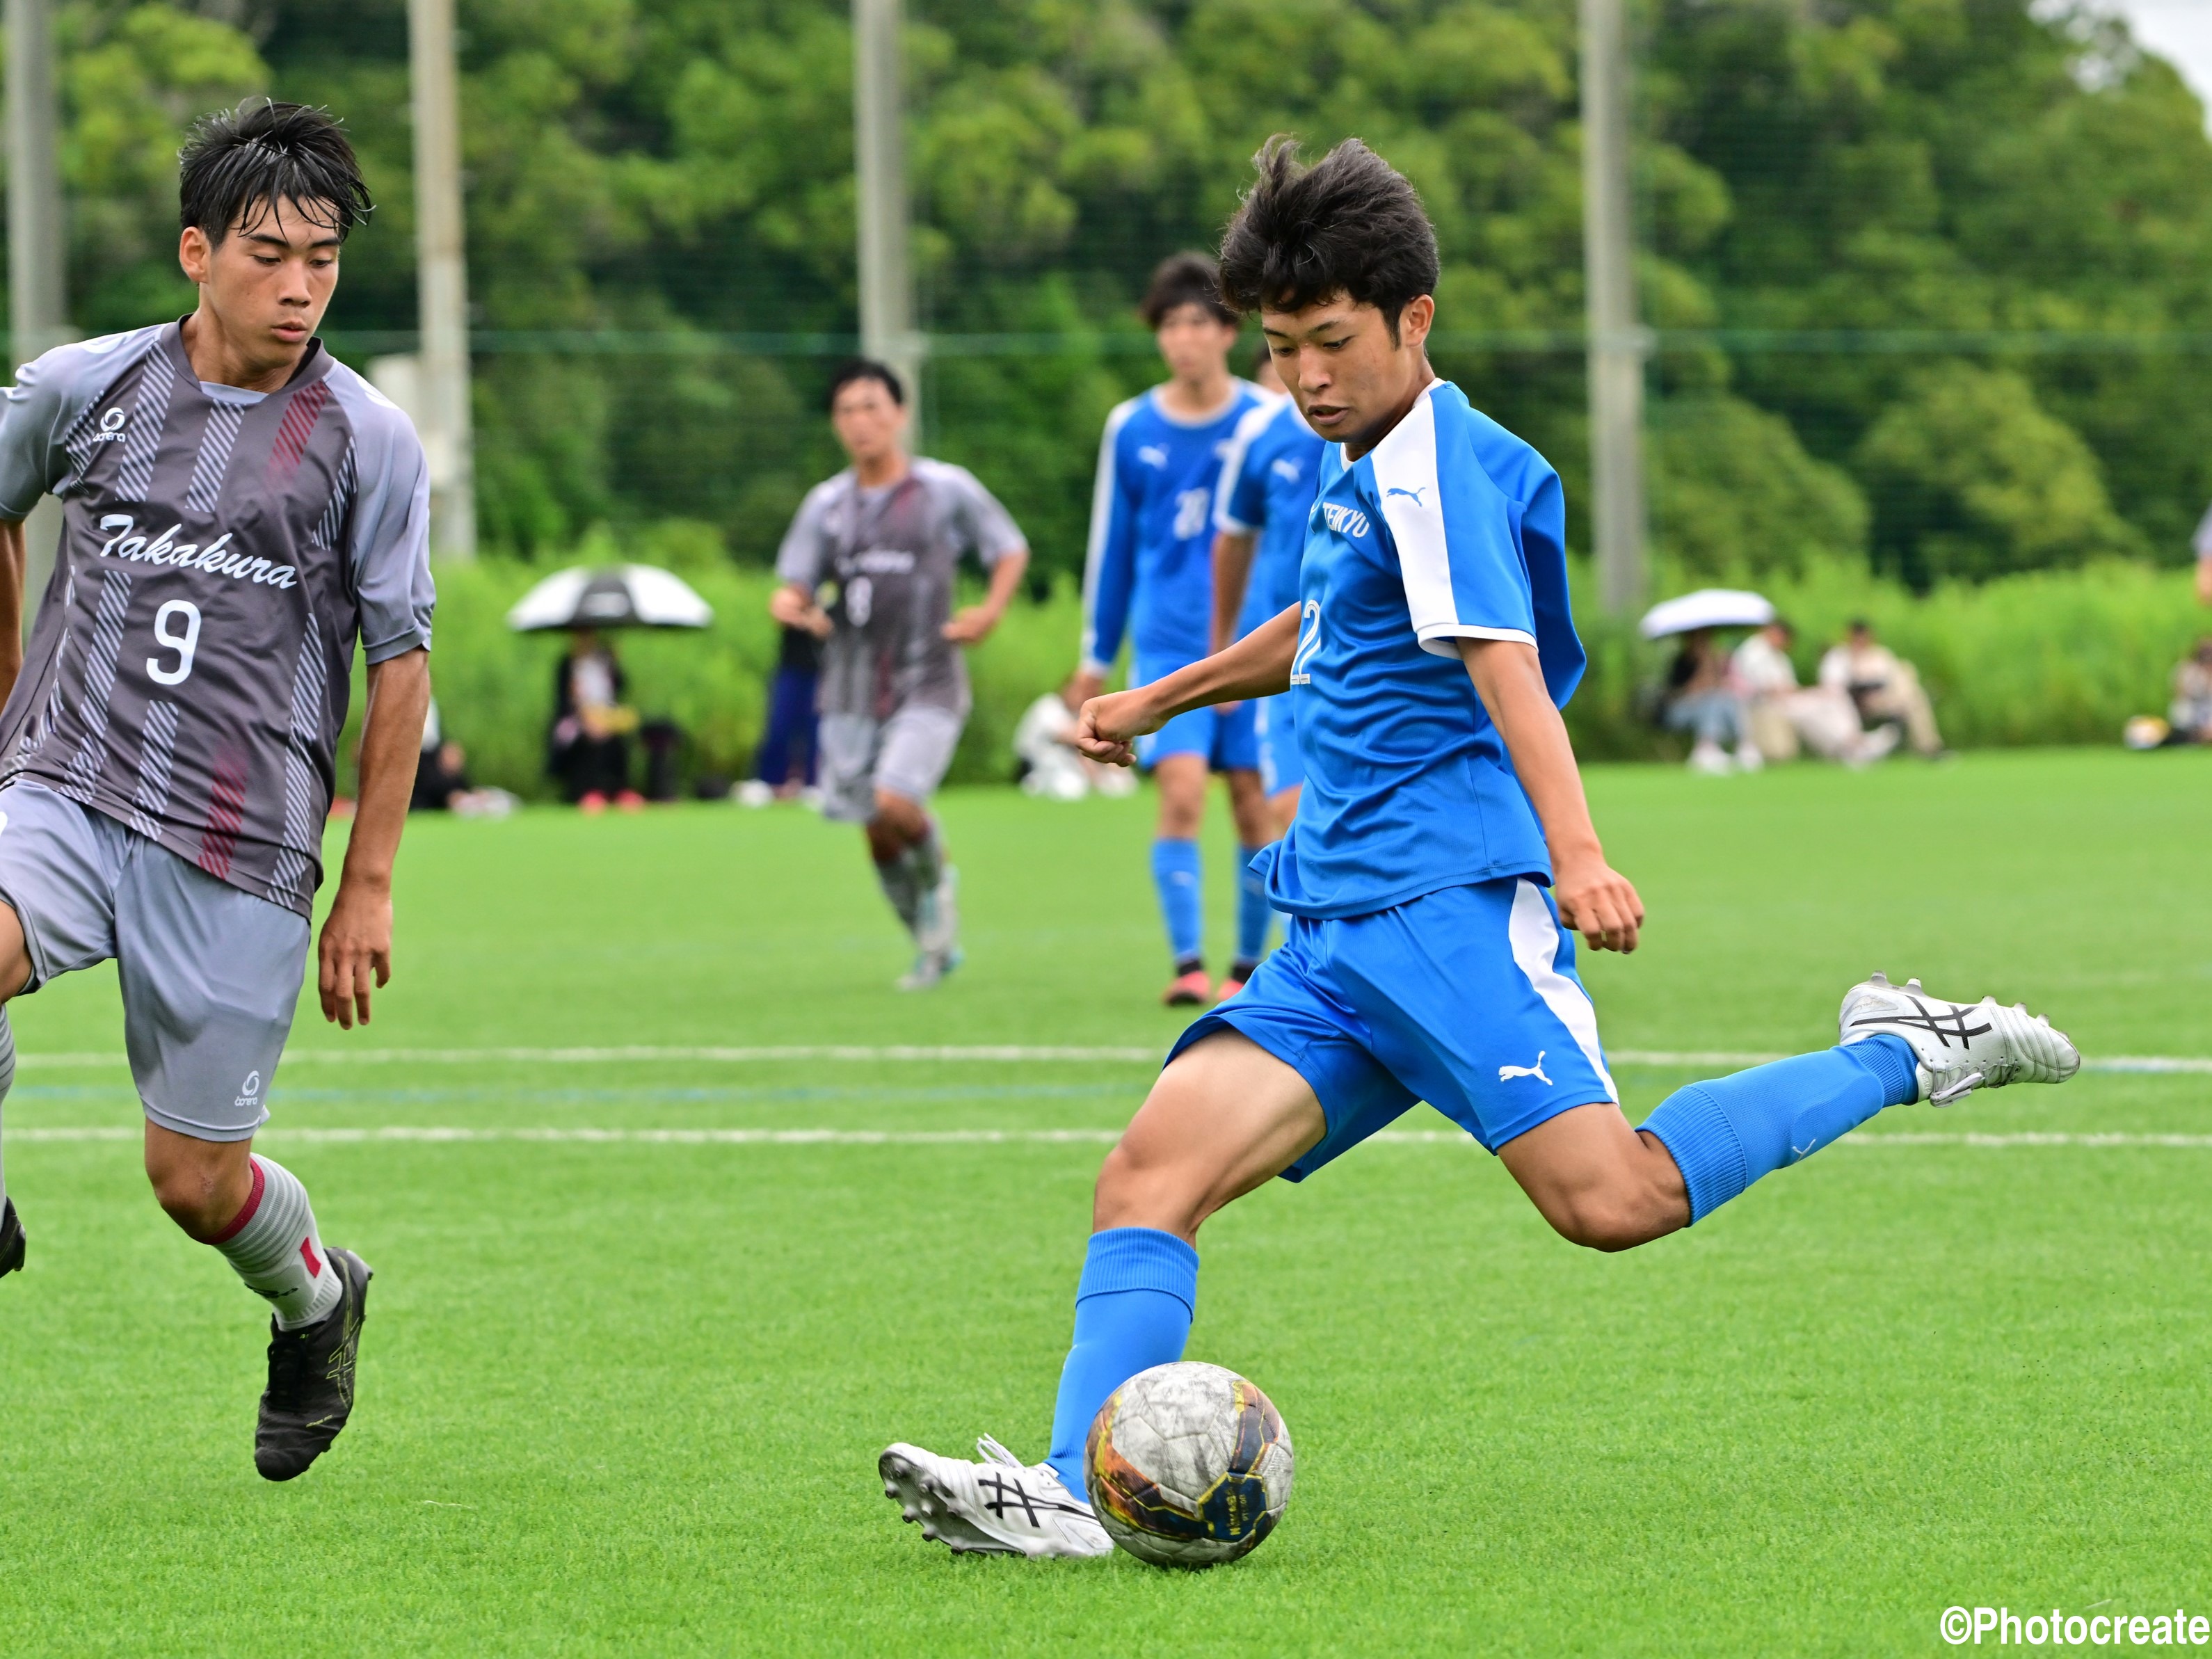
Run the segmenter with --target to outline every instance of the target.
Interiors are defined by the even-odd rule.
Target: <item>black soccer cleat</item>
[[[13,1200],[0,1200],[0,1277],[21,1269],[25,1262],[27,1241]]]
[[[341,1275],[342,1299],[328,1316],[314,1324],[289,1333],[274,1328],[268,1352],[270,1381],[260,1402],[255,1445],[255,1464],[259,1474],[270,1481],[288,1481],[306,1471],[345,1427],[353,1406],[358,1346],[372,1269],[353,1252],[326,1246],[325,1261]]]

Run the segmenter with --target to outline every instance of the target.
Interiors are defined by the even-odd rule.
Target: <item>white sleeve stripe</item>
[[[1424,394],[1370,454],[1381,510],[1397,548],[1411,625],[1418,639],[1427,639],[1432,631],[1459,625],[1437,471],[1435,416],[1431,396]]]
[[[1217,484],[1214,508],[1215,528],[1236,533],[1250,533],[1250,527],[1235,520],[1229,511],[1229,503],[1238,483],[1253,441],[1276,413],[1277,404],[1270,400],[1249,411],[1239,422],[1225,454]]]
[[[1136,407],[1135,398],[1117,406],[1109,416],[1102,436],[1094,491],[1082,592],[1081,656],[1087,664],[1094,659],[1095,629],[1093,623],[1099,568],[1110,524],[1116,487],[1115,453],[1119,433]]]
[[[1492,628],[1453,623],[1435,625],[1418,631],[1417,639],[1422,648],[1432,654],[1452,658],[1459,656],[1456,647],[1444,642],[1453,639],[1467,638],[1520,643],[1535,649],[1537,641],[1528,631],[1515,629]]]

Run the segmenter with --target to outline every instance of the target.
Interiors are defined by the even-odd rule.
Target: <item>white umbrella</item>
[[[713,620],[713,608],[684,580],[665,569],[635,563],[610,567],[570,568],[550,576],[530,590],[507,614],[507,625],[515,631],[528,631],[635,626],[705,629]]]
[[[1760,627],[1775,620],[1775,607],[1762,596],[1748,591],[1708,588],[1664,601],[1652,608],[1641,620],[1640,631],[1645,639],[1653,640],[1704,629],[1735,626]]]

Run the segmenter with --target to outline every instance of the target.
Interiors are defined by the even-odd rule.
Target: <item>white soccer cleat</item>
[[[1069,1491],[1050,1465],[1024,1466],[996,1440],[984,1436],[976,1443],[982,1462],[944,1457],[901,1442],[882,1453],[878,1466],[886,1497],[900,1504],[904,1521],[920,1522],[925,1537],[945,1543],[954,1553],[1018,1554],[1035,1558],[1092,1558],[1109,1554],[1113,1546],[1085,1500]]]
[[[1929,996],[1916,977],[1898,988],[1878,971],[1845,994],[1839,1013],[1840,1044],[1845,1047],[1883,1034],[1901,1038],[1913,1049],[1917,1063],[1918,1099],[1940,1107],[1949,1105],[1976,1089],[2001,1087],[2014,1082],[2060,1083],[2073,1076],[2081,1066],[2081,1054],[2065,1034],[2052,1028],[2046,1017],[2028,1015],[2023,1006],[2000,1006],[1992,997],[1968,1005]]]
[[[958,947],[958,869],[948,864],[943,867],[938,885],[921,896],[914,932],[917,945],[922,952],[943,955],[957,954]]]

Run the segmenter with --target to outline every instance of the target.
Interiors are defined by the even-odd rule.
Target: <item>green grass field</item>
[[[2079,1613],[2211,1612],[2212,1077],[2117,1073],[1891,1114],[1686,1234],[1612,1258],[1555,1239],[1491,1158],[1450,1137],[1376,1143],[1298,1188],[1276,1182],[1212,1224],[1192,1352],[1253,1375],[1284,1408],[1299,1451],[1297,1498],[1280,1531],[1244,1564],[1191,1577],[1138,1565],[954,1559],[897,1522],[872,1464],[893,1437],[958,1450],[983,1431],[1041,1456],[1099,1155],[1147,1086],[1146,1062],[544,1057],[578,1046],[1164,1045],[1176,1021],[1152,1003],[1165,969],[1144,866],[1149,802],[1044,805],[1000,790],[944,800],[965,885],[969,967],[933,997],[892,994],[904,956],[851,835],[793,811],[416,823],[402,858],[399,971],[368,1031],[341,1035],[305,1006],[263,1146],[309,1182],[326,1234],[378,1267],[354,1425],[307,1478],[270,1487],[249,1460],[264,1318],[217,1258],[178,1237],[145,1193],[111,975],[82,975],[15,1006],[23,1066],[6,1109],[8,1182],[31,1231],[29,1271],[0,1283],[0,1650],[9,1654],[1138,1653],[1868,1654],[1938,1652],[1937,1616],[1954,1602]],[[1656,768],[1593,772],[1600,825],[1652,912],[1645,950],[1587,969],[1613,1050],[1783,1052],[1831,1042],[1840,991],[1876,966],[1951,994],[2027,999],[2099,1056],[2211,1054],[2210,757],[2014,753],[1851,775],[1809,767],[1717,782]],[[847,1138],[722,1143],[636,1138],[657,1127],[848,1132]],[[1625,1062],[1620,1080],[1637,1115],[1699,1068]],[[1966,1133],[2113,1134],[2119,1144],[1969,1144]],[[1226,938],[1226,841],[1208,871]]]

